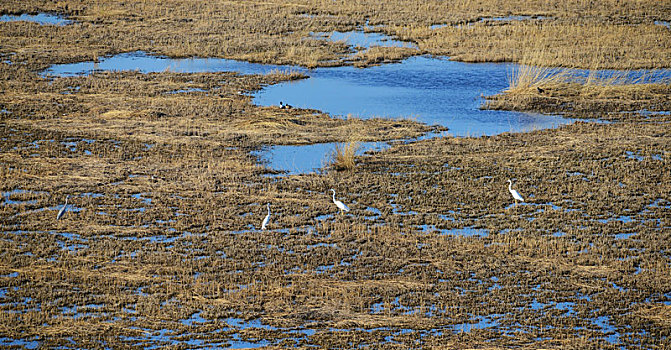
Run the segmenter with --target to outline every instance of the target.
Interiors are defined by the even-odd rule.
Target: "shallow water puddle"
[[[0,345],[2,346],[22,348],[31,349],[35,349],[39,348],[40,344],[38,341],[34,340],[33,341],[21,339],[14,339],[6,337],[2,337],[0,340]]]
[[[289,175],[302,174],[309,173],[328,165],[329,161],[336,148],[337,143],[321,143],[323,144],[301,145],[286,145],[272,146],[260,151],[253,153],[258,156],[271,168],[275,170],[282,171]],[[360,156],[369,151],[380,151],[389,148],[389,145],[383,142],[364,142],[359,144],[359,148],[355,154]]]
[[[282,331],[285,335],[290,334],[296,336],[287,339],[295,340],[316,334],[315,330],[305,329],[291,329],[279,328],[272,326],[263,324],[259,319],[245,320],[240,318],[230,317],[229,318],[214,321],[218,323],[223,322],[226,326],[220,329],[219,332],[238,331],[243,331],[249,329],[257,329],[269,331]],[[261,338],[257,339],[247,339],[243,340],[240,333],[233,333],[232,338],[226,342],[229,346],[224,346],[222,342],[218,348],[239,349],[264,347],[273,344],[269,340]],[[199,324],[205,324],[213,321],[206,319],[201,316],[202,310],[193,314],[190,318],[182,320],[182,324],[189,326],[196,326]],[[171,342],[177,344],[177,341],[170,339]]]
[[[663,26],[670,29],[671,29],[671,22],[669,21],[658,21],[660,20],[653,22],[657,25]]]
[[[335,31],[333,32],[326,32],[310,33],[310,37],[317,39],[326,39],[335,42],[343,42],[350,46],[364,48],[370,48],[374,46],[387,47],[396,47],[417,48],[417,45],[413,43],[395,40],[384,34],[376,32],[353,31],[349,32],[343,32]]]
[[[96,71],[132,71],[136,70],[145,73],[154,73],[167,71],[185,73],[218,72],[224,71],[237,72],[241,74],[266,74],[276,71],[307,71],[306,69],[298,67],[251,63],[247,62],[216,58],[183,58],[175,59],[162,56],[153,56],[141,51],[119,54],[114,56],[101,58],[98,62],[89,61],[76,63],[53,65],[42,73],[43,76],[54,75],[64,77],[90,74]]]
[[[103,308],[104,304],[89,304],[81,306],[76,305],[70,306],[65,306],[61,307],[61,311],[64,316],[68,316],[74,319],[84,318],[98,318],[107,314],[98,310]]]
[[[61,250],[65,250],[74,253],[78,252],[80,250],[87,249],[89,246],[80,242],[88,242],[88,239],[82,238],[79,234],[71,233],[57,232],[51,231],[50,234],[58,235],[66,239],[64,240],[56,239],[56,242]]]
[[[14,190],[2,192],[0,193],[3,200],[3,205],[24,205],[37,204],[39,199],[33,199],[21,200],[15,198],[17,197],[28,196],[33,197],[48,194],[48,192],[38,191],[34,191],[19,189],[14,189]]]
[[[26,14],[16,15],[4,15],[0,16],[0,22],[8,22],[23,21],[34,22],[43,25],[57,25],[61,26],[71,24],[72,21],[66,19],[62,16],[54,14],[44,13],[40,13],[35,15]]]
[[[434,225],[420,225],[419,228],[422,232],[427,233],[436,233],[440,235],[456,236],[473,237],[484,237],[488,236],[489,232],[487,229],[483,229],[471,227],[458,228],[450,229],[442,229],[438,228]]]

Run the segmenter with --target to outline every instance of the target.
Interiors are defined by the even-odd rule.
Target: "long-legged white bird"
[[[61,209],[59,211],[56,218],[58,220],[65,214],[68,203],[69,195],[67,195],[66,198],[65,203]]]
[[[335,190],[333,189],[330,190],[333,192],[333,202],[340,210],[342,215],[345,213],[343,212],[347,212],[350,210],[344,203],[340,201],[335,198]]]
[[[508,189],[511,194],[515,200],[515,206],[517,205],[517,201],[525,202],[524,201],[524,199],[522,197],[516,190],[512,189],[512,180],[509,179],[508,182],[509,184]]]
[[[269,222],[271,214],[270,207],[270,203],[267,203],[267,209],[268,213],[265,217],[262,223],[261,229],[264,230],[266,230],[267,225]]]

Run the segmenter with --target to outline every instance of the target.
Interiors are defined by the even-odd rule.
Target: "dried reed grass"
[[[203,4],[176,1],[166,2],[149,1],[121,3],[103,2],[87,5],[71,1],[48,3],[35,1],[2,3],[0,9],[3,13],[32,12],[59,12],[79,22],[73,25],[46,28],[33,23],[2,23],[3,54],[14,53],[13,61],[31,65],[31,69],[38,69],[55,62],[70,62],[118,53],[142,50],[174,57],[221,57],[279,64],[297,64],[310,67],[345,64],[351,51],[345,45],[321,40],[307,40],[311,32],[349,31],[365,25],[418,44],[420,49],[414,54],[448,55],[454,59],[476,62],[519,61],[523,53],[533,50],[535,43],[542,42],[545,48],[553,52],[542,65],[587,68],[597,60],[604,67],[622,69],[668,67],[669,41],[666,28],[654,21],[667,19],[671,10],[660,1],[606,1],[595,4],[574,0],[565,0],[553,5],[541,0],[529,2],[515,1],[472,0],[454,3],[414,1],[389,1],[382,5],[371,1],[343,4],[324,1],[290,2],[282,1],[237,3],[228,1],[213,1]],[[393,50],[354,62],[359,64],[374,63],[390,55],[401,57],[409,53]],[[485,21],[481,19],[503,17],[511,15],[538,16],[525,20]],[[447,26],[433,30],[428,27],[439,22]],[[59,47],[63,50],[42,50],[47,46]]]
[[[350,171],[354,169],[356,164],[356,159],[355,161],[356,153],[360,147],[360,143],[357,141],[350,141],[344,144],[338,143],[336,144],[332,154],[332,160],[330,166],[337,171],[350,170]]]
[[[356,159],[357,177],[345,172],[269,178],[248,152],[262,144],[345,141],[353,130],[363,130],[356,140],[402,138],[425,129],[409,121],[335,119],[298,110],[254,107],[238,90],[251,91],[289,77],[238,76],[233,74],[101,73],[86,77],[40,79],[32,70],[53,62],[141,47],[183,54],[257,55],[265,60],[300,60],[288,51],[304,32],[276,42],[299,24],[301,30],[348,29],[366,22],[407,27],[527,11],[548,15],[577,26],[587,18],[609,22],[650,22],[649,13],[668,14],[665,2],[609,1],[524,1],[392,2],[364,1],[343,4],[317,0],[300,3],[274,2],[2,2],[3,11],[58,10],[78,17],[80,25],[47,29],[31,24],[2,24],[3,50],[17,52],[15,64],[0,63],[0,106],[10,112],[0,114],[0,186],[3,204],[0,208],[0,305],[0,338],[52,348],[227,346],[239,341],[283,347],[467,347],[576,348],[663,347],[670,333],[667,308],[662,308],[671,285],[669,221],[669,115],[634,116],[612,124],[579,123],[554,130],[473,138],[444,138],[397,145],[384,152]],[[576,102],[576,96],[598,95],[604,85],[593,79],[590,84],[565,84],[566,90],[548,89],[546,98]],[[333,206],[324,188],[343,188],[364,214],[332,218]],[[519,206],[514,215],[505,210],[511,201],[504,181],[516,177],[523,195],[533,195],[533,203]],[[259,223],[258,208],[273,197],[273,222],[281,229],[262,232],[248,229]],[[632,87],[631,94],[668,104],[667,86]],[[65,220],[55,221],[55,212],[68,193],[75,203]],[[324,46],[319,53],[340,52],[342,46],[307,42],[296,47]],[[614,96],[622,96],[631,85],[606,84]],[[167,92],[185,86],[205,91],[175,96]],[[481,237],[458,235],[471,229],[485,230]],[[500,34],[516,26],[506,23],[490,30]],[[602,117],[604,108],[585,109],[593,117]],[[618,344],[609,343],[611,327],[618,331]],[[245,32],[237,38],[239,23],[246,23]]]

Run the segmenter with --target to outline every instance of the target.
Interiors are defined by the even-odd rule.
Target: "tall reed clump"
[[[580,84],[583,90],[590,90],[594,89],[601,90],[619,86],[668,83],[668,73],[640,72],[631,69],[615,70],[609,70],[596,60],[590,67],[586,76],[576,70],[556,67],[547,67],[544,62],[549,62],[547,55],[542,51],[534,51],[535,53],[525,55],[520,61],[520,65],[515,67],[509,74],[508,79],[509,86],[506,92],[511,94],[540,91],[546,88],[550,88],[569,83],[574,84]]]
[[[332,156],[331,166],[338,171],[348,170],[352,170],[355,166],[355,156],[357,151],[360,147],[360,143],[357,141],[350,141],[344,144],[336,144]]]
[[[512,93],[518,93],[527,91],[533,88],[542,88],[566,82],[567,75],[562,69],[551,67],[545,67],[528,64],[523,64],[516,67],[509,73],[508,78],[509,87],[505,92]]]
[[[549,54],[540,47],[524,54],[519,61],[519,65],[514,67],[508,74],[508,80],[509,86],[506,90],[507,93],[519,93],[528,92],[532,89],[540,88],[541,89],[565,83],[570,79],[570,74],[566,69],[547,66]]]

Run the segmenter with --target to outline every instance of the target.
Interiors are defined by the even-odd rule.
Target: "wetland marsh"
[[[2,16],[47,13],[67,22],[57,24],[15,19],[0,22],[0,165],[0,346],[20,348],[598,348],[665,348],[671,334],[671,91],[668,80],[649,81],[539,78],[511,80],[506,67],[529,65],[583,69],[670,69],[669,31],[670,5],[655,1],[557,2],[472,0],[447,4],[441,1],[339,2],[313,0],[253,2],[11,1],[0,4]],[[300,160],[336,143],[353,165],[341,166],[337,157],[304,169],[277,167],[265,156],[305,147]],[[509,178],[526,201],[515,206],[506,185]],[[343,215],[333,204],[330,189],[351,209]],[[260,230],[268,202],[272,212],[267,230]],[[135,59],[136,67],[120,68],[118,58]],[[61,219],[55,218],[69,194],[68,207]],[[314,86],[337,77],[325,91]],[[280,99],[295,106],[286,110],[276,106]],[[334,95],[331,101],[317,102],[318,95]],[[394,94],[374,93],[375,85]],[[347,37],[351,30],[369,34]],[[422,97],[434,104],[414,103]]]

